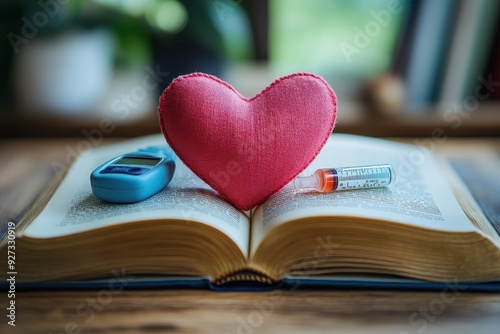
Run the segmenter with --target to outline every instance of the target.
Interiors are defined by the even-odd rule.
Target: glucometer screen
[[[152,158],[132,157],[125,157],[115,162],[114,164],[121,165],[136,165],[153,166],[157,164],[162,160],[158,158]]]

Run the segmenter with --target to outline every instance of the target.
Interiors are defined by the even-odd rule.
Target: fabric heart
[[[175,79],[165,90],[161,96],[158,110],[161,129],[167,141],[178,156],[191,170],[236,207],[243,210],[251,209],[282,188],[307,167],[320,151],[334,128],[337,111],[337,98],[330,86],[319,76],[308,73],[296,73],[278,79],[269,86],[252,98],[245,98],[227,83],[215,77],[202,73],[193,73]]]

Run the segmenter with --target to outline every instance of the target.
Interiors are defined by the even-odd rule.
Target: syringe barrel
[[[319,182],[316,190],[323,192],[329,192],[343,190],[362,189],[382,187],[385,187],[395,182],[395,170],[388,164],[381,164],[379,165],[349,167],[341,167],[320,169],[315,172]]]

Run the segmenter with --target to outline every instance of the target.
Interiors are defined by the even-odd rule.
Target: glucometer
[[[132,203],[141,201],[146,199],[157,193],[164,188],[172,180],[175,170],[175,155],[171,149],[167,146],[152,146],[130,153],[124,154],[112,159],[96,168],[91,174],[90,179],[92,191],[99,198],[105,201],[115,203]]]

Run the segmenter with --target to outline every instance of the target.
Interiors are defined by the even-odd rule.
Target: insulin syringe
[[[382,164],[380,165],[375,165],[351,167],[345,167],[318,169],[314,174],[307,176],[300,176],[294,179],[293,184],[293,188],[299,190],[315,190],[319,192],[332,192],[336,191],[384,187],[394,183],[396,176],[393,168],[388,164]]]

